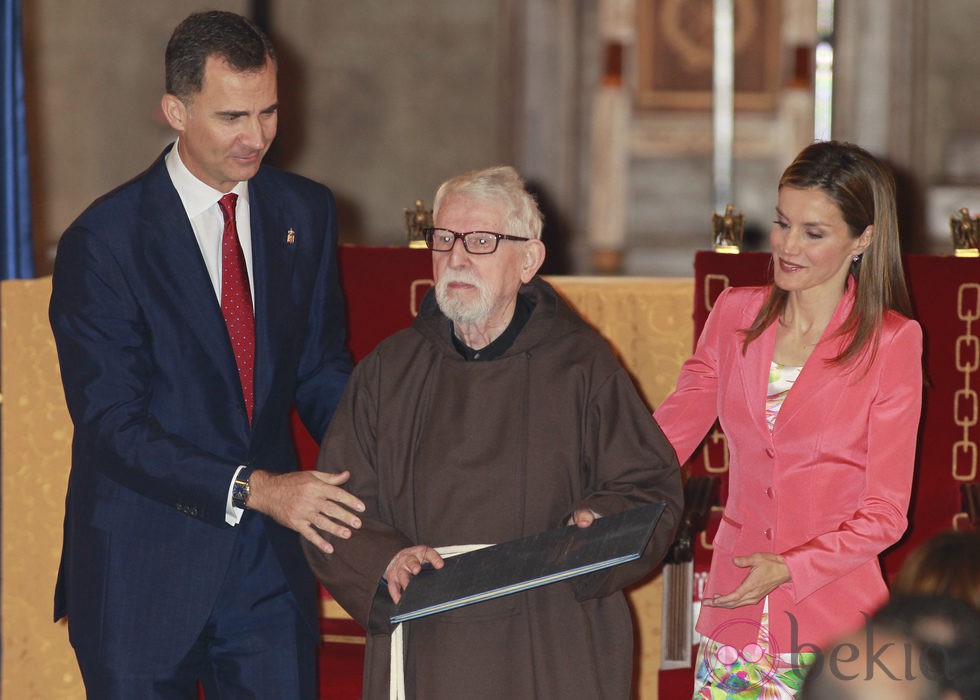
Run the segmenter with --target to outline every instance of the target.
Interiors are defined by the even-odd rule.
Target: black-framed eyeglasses
[[[443,228],[424,228],[423,234],[427,247],[435,252],[447,252],[452,249],[457,239],[462,240],[465,250],[471,254],[478,255],[491,254],[496,251],[500,239],[519,241],[528,241],[528,238],[483,231],[458,232]]]

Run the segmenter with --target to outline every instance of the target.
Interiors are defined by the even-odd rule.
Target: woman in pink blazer
[[[906,528],[921,400],[921,328],[913,320],[901,263],[892,177],[869,153],[849,143],[821,142],[806,147],[782,175],[771,239],[774,284],[768,287],[726,289],[717,299],[692,357],[684,365],[675,391],[654,413],[683,464],[718,417],[730,449],[729,493],[723,518],[713,542],[714,553],[697,630],[702,634],[695,697],[794,698],[806,666],[826,643],[859,626],[888,597],[877,556],[901,537]]]

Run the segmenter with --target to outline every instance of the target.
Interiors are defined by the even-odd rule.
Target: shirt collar
[[[179,138],[165,157],[168,172],[181,200],[188,217],[194,219],[216,203],[225,193],[218,190],[208,185],[193,175],[182,161],[178,151]],[[240,181],[231,191],[248,204],[248,181]]]

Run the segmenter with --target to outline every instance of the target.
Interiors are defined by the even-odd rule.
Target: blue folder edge
[[[395,624],[426,616],[443,612],[475,603],[546,585],[607,568],[639,558],[639,554],[633,554],[616,559],[574,569],[556,575],[522,583],[514,586],[506,586],[484,592],[413,612],[395,615],[390,618],[391,622]]]
[[[601,522],[603,527],[597,531],[617,526],[621,520],[625,525],[642,517],[643,525],[631,541],[633,551],[540,576],[517,581],[478,592],[433,603],[421,607],[400,612],[406,605],[411,606],[413,595],[409,593],[414,583],[420,582],[419,576],[428,577],[431,582],[441,571],[427,569],[410,583],[389,621],[395,624],[415,619],[553,583],[625,563],[639,558],[645,548],[666,505],[663,501],[632,509],[597,520],[591,527]],[[576,526],[567,526],[521,540],[515,540],[461,555],[463,559],[482,553],[486,555],[490,549],[519,546],[520,542],[552,537],[558,539]],[[577,529],[576,535],[586,534],[591,528]]]

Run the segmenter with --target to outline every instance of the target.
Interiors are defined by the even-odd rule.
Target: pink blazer
[[[854,285],[851,281],[824,334],[784,402],[771,432],[765,421],[765,397],[777,329],[774,323],[742,353],[742,329],[749,327],[764,299],[767,288],[728,288],[718,297],[692,357],[684,363],[676,389],[653,414],[675,449],[681,464],[688,459],[718,417],[729,444],[729,493],[722,521],[713,542],[714,551],[705,596],[729,593],[739,585],[749,570],[734,567],[731,557],[759,552],[779,553],[786,559],[792,579],[769,594],[770,641],[778,653],[789,653],[811,645],[821,646],[860,625],[888,597],[877,556],[901,537],[906,528],[921,403],[922,331],[917,323],[891,311],[885,315],[877,355],[871,365],[832,367],[824,362],[838,353],[843,341],[833,336],[854,303]],[[731,610],[703,607],[696,627],[702,635],[740,648],[756,639],[763,602]]]

